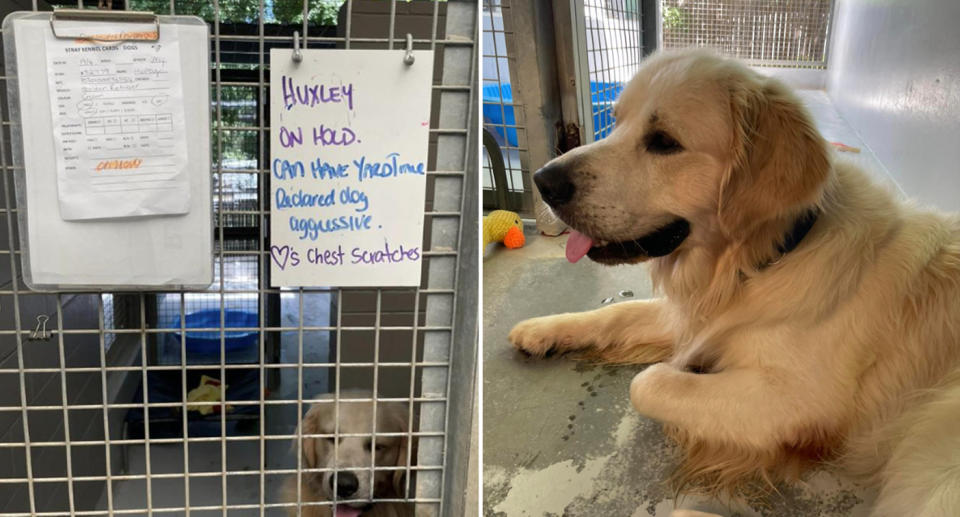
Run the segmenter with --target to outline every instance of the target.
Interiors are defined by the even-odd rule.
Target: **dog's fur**
[[[615,108],[616,128],[606,139],[572,150],[550,164],[568,168],[577,190],[572,200],[555,210],[566,223],[597,241],[621,241],[638,238],[677,216],[690,221],[690,236],[672,253],[649,261],[651,276],[664,298],[621,303],[588,312],[541,317],[520,322],[508,336],[513,345],[533,356],[572,351],[586,358],[613,363],[655,363],[634,377],[629,396],[637,412],[662,421],[685,453],[674,479],[678,488],[741,493],[743,487],[794,479],[808,466],[831,459],[870,476],[880,487],[873,516],[960,516],[960,234],[959,218],[903,203],[856,168],[835,158],[797,98],[780,82],[705,51],[684,51],[652,56],[625,89]],[[799,247],[781,256],[776,249],[801,215],[816,206],[821,213]],[[644,143],[655,128],[665,131],[683,147],[681,152],[653,154]]]
[[[387,470],[376,470],[373,477],[374,489],[374,502],[370,505],[371,467],[371,451],[369,446],[373,424],[373,401],[349,401],[353,399],[372,399],[370,391],[342,390],[340,396],[339,409],[335,409],[334,394],[325,394],[318,398],[326,400],[314,404],[302,418],[301,464],[304,469],[330,469],[325,471],[305,472],[301,474],[300,501],[305,502],[333,501],[331,481],[335,470],[341,473],[350,471],[359,478],[358,494],[347,499],[356,507],[368,507],[362,512],[362,517],[413,517],[413,504],[396,501],[375,501],[379,499],[403,499],[405,492],[405,469]],[[384,436],[379,433],[407,433],[408,405],[397,402],[378,402],[376,409],[377,424],[376,451],[376,467],[407,467],[409,442],[405,436],[391,435]],[[304,517],[332,517],[334,506],[328,505],[302,505],[300,515]],[[297,476],[290,476],[285,488],[286,502],[297,502]],[[335,457],[333,443],[335,430],[340,434],[366,434],[366,436],[345,436],[340,438]],[[297,515],[297,507],[287,507],[291,516]],[[315,434],[331,435],[327,437],[306,436]]]

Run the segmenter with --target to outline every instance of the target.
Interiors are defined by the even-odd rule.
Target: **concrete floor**
[[[660,424],[636,414],[628,400],[628,383],[643,366],[609,367],[578,363],[565,359],[530,360],[515,352],[505,339],[512,325],[526,318],[561,312],[590,310],[606,303],[651,297],[651,285],[645,266],[603,267],[586,260],[572,266],[564,259],[565,236],[551,238],[528,233],[527,246],[518,250],[491,247],[484,260],[483,298],[484,410],[484,515],[489,516],[593,515],[614,516],[669,516],[674,507],[715,512],[725,516],[830,517],[867,515],[870,495],[850,481],[828,472],[814,472],[803,485],[782,487],[778,493],[751,507],[691,497],[676,501],[663,482],[675,464],[675,449],[663,436]],[[828,139],[863,148],[855,133],[845,126],[822,92],[803,92],[803,96]],[[877,165],[875,159],[865,147],[862,154],[850,156],[868,167]],[[632,291],[633,297],[621,296],[622,291]]]

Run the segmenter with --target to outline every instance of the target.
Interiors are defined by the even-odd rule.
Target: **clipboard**
[[[214,238],[210,136],[209,63],[209,28],[201,18],[190,16],[159,16],[152,13],[120,11],[99,11],[68,9],[51,13],[13,12],[2,23],[9,112],[22,278],[29,289],[65,291],[203,289],[213,282],[213,242]],[[187,145],[186,174],[189,180],[189,208],[184,214],[74,221],[63,219],[58,209],[58,162],[51,150],[55,145],[53,109],[49,96],[46,42],[55,37],[100,42],[100,37],[77,28],[98,23],[130,23],[133,29],[109,40],[112,45],[128,41],[152,41],[174,36],[178,41]]]

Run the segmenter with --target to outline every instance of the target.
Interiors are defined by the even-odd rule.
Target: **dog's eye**
[[[381,443],[377,443],[375,447],[376,451],[380,451],[386,448],[386,444]],[[371,450],[371,446],[372,444],[370,440],[369,440],[365,442],[365,449],[369,451]]]
[[[647,136],[646,141],[646,148],[649,152],[657,154],[671,154],[679,152],[683,150],[682,145],[667,133],[662,131],[656,131]]]

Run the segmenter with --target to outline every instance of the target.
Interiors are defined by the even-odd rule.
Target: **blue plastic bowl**
[[[187,351],[189,355],[219,356],[221,333],[217,331],[191,331],[190,328],[219,328],[221,323],[221,314],[219,309],[211,309],[190,313],[185,316],[186,338],[185,342]],[[240,352],[256,346],[258,339],[258,331],[225,331],[224,336],[224,350],[225,354]],[[234,310],[224,310],[224,328],[243,328],[258,327],[258,317],[256,313]],[[180,328],[180,320],[179,315],[170,327],[174,328]],[[172,339],[179,341],[180,336],[176,334],[170,334]]]
[[[491,125],[494,132],[494,137],[500,146],[507,146],[518,147],[517,127],[504,127],[504,125],[515,126],[516,122],[511,85],[509,83],[500,85],[483,85],[483,114],[485,122]]]

